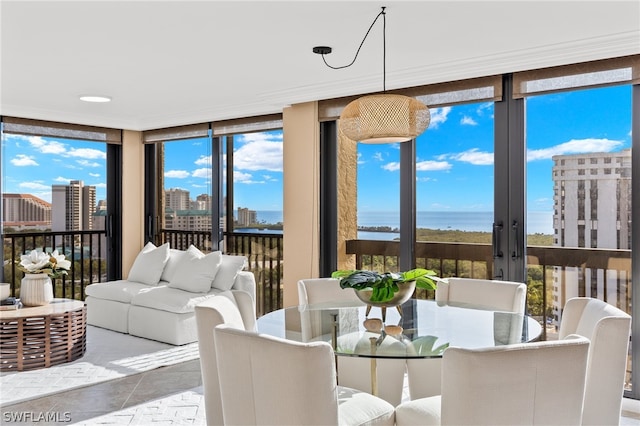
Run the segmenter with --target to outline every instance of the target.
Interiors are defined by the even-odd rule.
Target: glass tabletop
[[[411,300],[401,305],[402,314],[394,308],[387,308],[385,325],[381,322],[381,308],[373,308],[367,318],[365,314],[366,305],[357,305],[353,302],[315,305],[304,305],[278,310],[260,317],[257,321],[258,332],[274,336],[302,342],[323,341],[329,342],[337,355],[376,358],[418,358],[441,357],[444,350],[449,346],[476,348],[496,346],[533,341],[539,337],[542,331],[541,325],[533,318],[518,314],[480,309],[469,306],[438,305],[434,300]]]

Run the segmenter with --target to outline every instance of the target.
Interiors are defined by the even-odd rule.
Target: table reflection
[[[525,342],[537,339],[542,331],[540,324],[532,318],[518,314],[477,309],[472,306],[440,306],[432,300],[412,300],[402,305],[402,315],[394,310],[388,310],[385,325],[381,322],[379,308],[373,308],[369,316],[365,316],[366,306],[337,304],[307,305],[278,310],[258,318],[258,332],[303,342],[326,341],[332,344],[337,355],[379,358],[439,358],[448,346],[475,348],[504,345]]]

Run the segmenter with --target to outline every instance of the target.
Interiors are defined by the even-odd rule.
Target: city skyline
[[[631,147],[631,86],[616,86],[606,88],[567,92],[527,98],[527,209],[534,211],[550,211],[553,206],[553,185],[550,173],[553,155],[598,152],[617,152]],[[417,211],[493,211],[493,103],[477,103],[452,107],[431,108],[431,124],[428,130],[417,139]],[[4,134],[2,142],[3,193],[29,193],[51,203],[51,185],[66,184],[73,180],[83,180],[86,186],[96,186],[96,200],[106,199],[106,144],[10,134]],[[234,207],[242,206],[258,211],[282,211],[282,131],[272,131],[234,136]],[[399,144],[370,145],[358,144],[358,211],[399,211]],[[210,149],[207,138],[165,143],[165,189],[178,188],[187,190],[194,196],[211,192],[211,170]]]

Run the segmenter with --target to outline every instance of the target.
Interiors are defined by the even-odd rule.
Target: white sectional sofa
[[[170,249],[168,243],[158,247],[149,242],[138,255],[126,280],[121,280],[92,284],[86,287],[87,322],[91,325],[175,345],[181,345],[197,341],[197,329],[194,310],[195,305],[230,289],[245,291],[250,294],[255,304],[256,286],[254,275],[250,272],[242,270],[246,267],[247,259],[243,256],[224,255],[219,252],[204,254],[192,245],[187,251]]]

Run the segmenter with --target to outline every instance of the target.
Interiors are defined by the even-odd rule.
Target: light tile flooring
[[[67,425],[71,424],[88,425],[106,424],[117,425],[146,425],[152,423],[158,425],[206,425],[205,419],[199,361],[195,360],[87,387],[64,392],[30,401],[2,407],[0,421],[3,425],[15,424],[24,425]],[[640,426],[640,400],[624,399],[620,424],[624,426]]]

